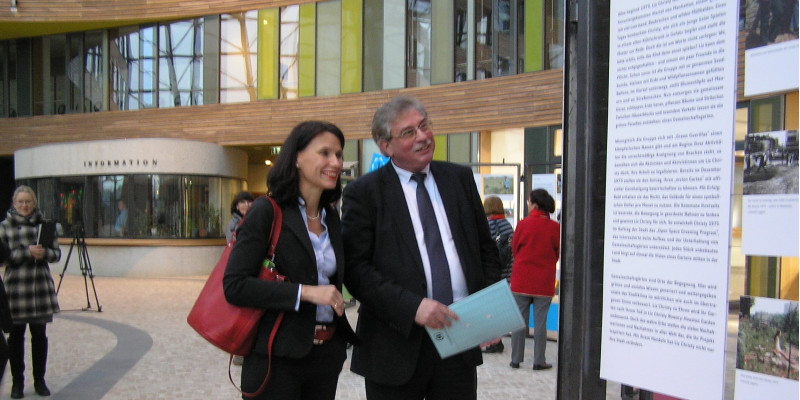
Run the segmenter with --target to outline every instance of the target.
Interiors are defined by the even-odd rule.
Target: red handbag
[[[198,297],[187,318],[187,322],[195,331],[212,344],[222,350],[231,354],[229,361],[229,378],[233,381],[230,371],[230,364],[234,355],[245,356],[250,353],[257,333],[257,325],[266,310],[232,305],[225,299],[222,282],[229,256],[236,239],[234,234],[234,238],[226,247]],[[272,260],[281,229],[282,215],[281,211],[272,198],[267,197],[273,205],[274,214],[270,234],[270,244],[259,279],[273,281],[286,281],[285,277],[277,273]],[[282,311],[278,316],[272,330],[269,341],[268,350],[270,357],[273,340],[284,315]],[[270,375],[268,370],[264,382],[256,393],[241,393],[248,397],[254,397],[261,393],[265,387]]]

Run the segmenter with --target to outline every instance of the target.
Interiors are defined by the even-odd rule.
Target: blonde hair
[[[12,199],[12,203],[15,202],[17,197],[19,193],[27,193],[31,195],[33,199],[33,205],[35,208],[38,204],[38,202],[37,197],[34,191],[31,187],[24,185],[20,185],[22,186],[17,187],[13,194]]]

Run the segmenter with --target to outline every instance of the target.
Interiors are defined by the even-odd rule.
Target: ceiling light
[[[266,166],[270,166],[272,165],[272,161],[270,160],[265,160],[264,162]]]

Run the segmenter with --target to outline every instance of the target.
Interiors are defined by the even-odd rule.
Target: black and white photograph
[[[743,195],[758,194],[798,194],[798,134],[796,130],[747,134],[745,138],[743,188]]]
[[[746,31],[746,38],[745,43],[746,49],[750,49],[797,39],[798,35],[798,0],[746,0],[745,12],[741,13],[740,19]]]

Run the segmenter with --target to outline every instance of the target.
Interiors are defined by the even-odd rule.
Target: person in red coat
[[[510,366],[517,369],[524,358],[524,349],[529,320],[529,307],[533,304],[534,314],[534,355],[533,370],[540,370],[552,368],[551,364],[546,363],[545,355],[546,343],[546,323],[548,311],[555,292],[556,265],[560,252],[560,224],[549,217],[555,210],[555,201],[544,188],[531,191],[527,204],[530,211],[529,216],[517,224],[512,243],[512,251],[514,259],[510,280],[510,286],[526,326],[512,334],[512,353]]]

